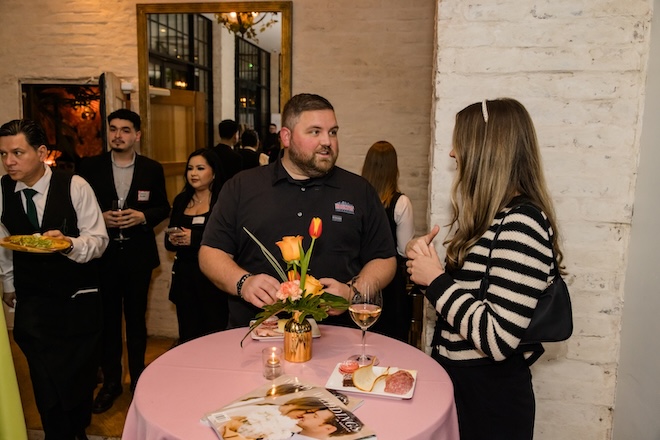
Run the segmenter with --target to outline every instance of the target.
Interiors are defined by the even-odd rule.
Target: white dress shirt
[[[396,226],[396,242],[397,252],[403,257],[405,257],[405,249],[408,242],[414,237],[415,229],[412,204],[409,198],[404,194],[402,194],[397,201],[394,211],[394,218]]]
[[[78,263],[85,263],[102,255],[109,242],[106,226],[94,192],[89,184],[81,177],[75,174],[72,178],[70,190],[71,198],[78,220],[79,237],[69,237],[73,244],[73,250],[66,256]],[[44,164],[45,173],[32,188],[37,192],[33,197],[40,226],[41,225],[52,174],[50,167]],[[11,250],[0,246],[0,275],[3,279],[3,286],[4,292],[14,292],[13,261],[13,254]],[[4,224],[0,223],[0,238],[10,235]],[[18,181],[15,189],[16,193],[28,187],[23,182]],[[3,194],[0,190],[0,218],[3,211]],[[21,193],[24,209],[26,204],[25,195]]]

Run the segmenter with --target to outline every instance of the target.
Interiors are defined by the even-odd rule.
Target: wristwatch
[[[62,254],[66,255],[70,254],[74,247],[73,243],[71,243],[69,247],[61,251]]]
[[[248,278],[252,276],[253,276],[253,274],[248,272],[242,276],[236,284],[237,292],[237,296],[242,299],[243,299],[242,293],[242,289],[243,285]]]

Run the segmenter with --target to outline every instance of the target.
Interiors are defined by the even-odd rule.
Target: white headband
[[[487,106],[487,101],[485,98],[482,102],[482,111],[484,122],[487,123],[489,118]]]

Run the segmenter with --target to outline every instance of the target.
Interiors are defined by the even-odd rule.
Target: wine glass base
[[[348,359],[351,360],[357,361],[360,366],[370,365],[371,364],[375,366],[379,364],[379,361],[377,357],[373,355],[367,354],[363,355],[365,356],[359,355],[354,355],[349,357]]]

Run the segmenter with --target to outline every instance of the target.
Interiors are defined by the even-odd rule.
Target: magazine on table
[[[372,429],[364,425],[340,399],[345,398],[353,410],[357,408],[363,401],[340,394],[339,398],[326,388],[304,383],[291,376],[282,376],[272,382],[264,385],[241,397],[224,407],[203,416],[222,440],[268,440],[339,439],[345,440],[376,439],[376,435]]]

